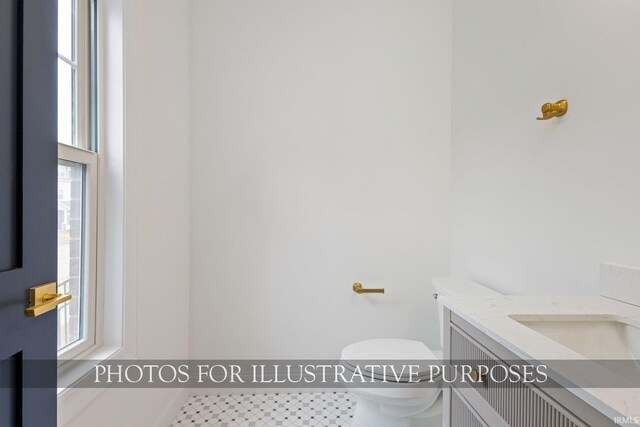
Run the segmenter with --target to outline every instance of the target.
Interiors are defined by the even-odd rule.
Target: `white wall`
[[[125,151],[125,248],[124,253],[125,275],[125,347],[128,352],[139,359],[188,358],[189,327],[189,201],[188,144],[188,2],[184,0],[106,0],[111,15],[105,17],[107,30],[122,31],[122,22],[116,22],[124,17]],[[186,392],[174,389],[137,390],[110,389],[102,393],[67,425],[77,427],[168,425],[183,402]],[[121,36],[111,34],[116,41]]]
[[[267,1],[195,0],[190,3],[191,265],[191,351],[194,358],[307,357],[338,357],[344,344],[373,337],[407,337],[438,344],[435,309],[431,296],[431,278],[449,272],[450,90],[450,66],[451,6],[447,0],[323,0],[273,0]],[[384,296],[356,296],[350,288],[354,281],[387,287]]]
[[[516,293],[596,293],[598,280],[598,262],[612,261],[640,265],[640,121],[637,116],[640,111],[640,47],[639,2],[634,0],[546,0],[531,2],[516,2],[509,0],[455,0],[453,16],[453,204],[452,261],[454,274],[478,280],[502,291]],[[536,122],[541,104],[562,98],[569,99],[569,112],[563,119],[544,122]]]

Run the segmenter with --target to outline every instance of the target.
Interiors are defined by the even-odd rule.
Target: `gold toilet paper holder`
[[[358,294],[375,293],[379,293],[384,294],[386,289],[382,288],[363,288],[362,284],[358,282],[355,282],[352,287],[353,291]]]

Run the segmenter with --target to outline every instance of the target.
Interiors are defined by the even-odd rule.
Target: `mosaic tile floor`
[[[353,415],[355,404],[353,397],[348,392],[318,392],[316,393],[301,393],[247,394],[195,396],[188,398],[173,422],[172,427],[192,426],[205,427],[235,427],[308,426],[345,427],[349,426]]]

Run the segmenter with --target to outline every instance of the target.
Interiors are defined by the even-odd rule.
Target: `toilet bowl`
[[[427,346],[420,342],[400,339],[374,339],[354,343],[344,348],[341,355],[342,364],[345,368],[345,377],[349,378],[359,367],[366,386],[350,383],[343,384],[356,398],[356,407],[351,427],[401,427],[426,426],[427,414],[431,409],[433,418],[438,418],[441,411],[432,409],[438,400],[441,393],[439,375],[432,377],[429,368],[430,364],[439,365],[440,361]],[[369,360],[372,364],[394,366],[396,371],[378,369],[372,372],[364,368]],[[378,385],[382,382],[393,383],[393,387],[379,388],[369,382],[374,379]],[[415,366],[419,363],[420,367],[411,372],[401,368],[405,362]]]
[[[394,383],[392,387],[376,387],[372,385],[361,386],[356,382],[343,383],[344,387],[352,393],[357,401],[351,427],[431,427],[442,426],[442,412],[441,379],[430,369],[430,365],[441,365],[441,352],[432,350],[422,342],[402,339],[372,339],[354,343],[344,348],[341,355],[342,364],[345,368],[347,378],[360,367],[359,372],[366,381],[373,378],[379,385],[379,381]],[[433,280],[433,285],[436,292],[435,299],[439,295],[500,295],[496,292],[472,281],[449,278],[438,278]],[[398,370],[389,372],[371,371],[362,368],[366,361],[397,366]],[[419,361],[419,366],[412,376],[405,372],[399,374],[404,363],[413,365]],[[438,303],[440,328],[440,338],[442,344],[442,307]]]

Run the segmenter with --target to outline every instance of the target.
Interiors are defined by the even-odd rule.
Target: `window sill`
[[[123,347],[100,347],[79,358],[75,359],[85,362],[77,364],[62,364],[58,369],[58,383],[64,385],[58,388],[57,395],[57,405],[58,409],[57,420],[57,425],[63,426],[79,413],[84,408],[103,392],[106,388],[74,388],[66,385],[71,385],[83,377],[91,374],[95,366],[106,360],[119,358],[124,359],[131,358],[131,356]]]

